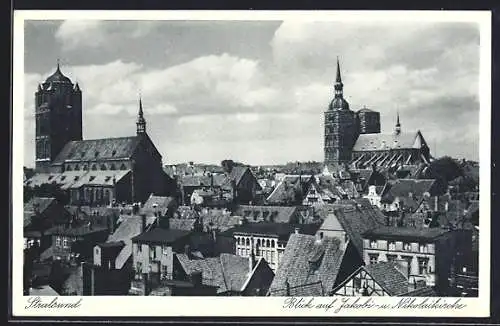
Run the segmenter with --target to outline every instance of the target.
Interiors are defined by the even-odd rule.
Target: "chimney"
[[[146,216],[145,214],[141,214],[141,231],[144,232],[145,232],[146,228]]]
[[[294,232],[295,234],[299,234],[300,232],[300,228],[296,227],[295,226]]]
[[[408,271],[409,267],[408,265],[408,261],[404,259],[400,259],[402,260],[395,260],[395,268],[404,275],[407,279],[409,278]]]
[[[315,241],[316,243],[320,243],[322,240],[322,232],[320,232],[318,231],[315,236],[316,240]]]
[[[202,277],[202,272],[200,271],[195,271],[197,272],[193,272],[190,274],[190,278],[192,283],[195,287],[201,287],[203,278]]]
[[[438,209],[438,196],[436,196],[435,195],[434,200],[435,198],[434,203],[435,201],[434,205],[434,209],[437,213]]]

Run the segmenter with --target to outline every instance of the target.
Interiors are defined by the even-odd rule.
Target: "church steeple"
[[[401,133],[401,127],[399,115],[399,111],[397,111],[397,119],[395,129],[395,134],[398,135]]]
[[[143,98],[139,97],[139,110],[137,119],[136,123],[137,129],[137,134],[145,134],[146,132],[146,121],[144,117],[143,109],[142,104],[142,99]]]
[[[342,98],[343,96],[343,84],[342,82],[340,68],[339,59],[337,56],[337,63],[336,80],[334,85],[335,93],[335,97],[338,98]]]

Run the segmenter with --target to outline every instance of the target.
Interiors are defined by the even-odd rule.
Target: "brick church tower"
[[[62,74],[58,61],[56,71],[41,84],[35,94],[36,136],[35,134],[36,150],[36,170],[42,172],[47,170],[55,158],[69,141],[78,140],[82,140],[82,95],[78,83],[73,84],[70,79]]]
[[[324,149],[325,159],[324,157],[325,164],[335,165],[347,163],[351,160],[352,149],[356,140],[359,135],[359,125],[357,116],[355,112],[350,110],[348,102],[343,97],[343,85],[341,77],[339,61],[337,57],[337,65],[336,80],[334,85],[335,93],[334,97],[324,115],[325,119]]]

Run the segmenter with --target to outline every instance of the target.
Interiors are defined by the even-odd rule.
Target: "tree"
[[[448,156],[445,156],[432,162],[429,166],[424,176],[426,178],[435,179],[437,183],[437,188],[438,192],[445,192],[450,182],[458,177],[463,176],[463,170],[459,164],[452,158]]]

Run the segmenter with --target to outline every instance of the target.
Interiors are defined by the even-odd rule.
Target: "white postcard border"
[[[84,317],[97,316],[349,316],[476,317],[487,317],[490,313],[490,216],[491,112],[491,12],[486,11],[285,11],[70,11],[14,11],[13,48],[13,152],[12,183],[13,213],[12,248],[13,252],[12,311],[14,316],[80,316]],[[468,306],[463,309],[345,309],[335,313],[333,308],[327,311],[319,309],[283,309],[285,298],[273,297],[139,297],[131,296],[109,297],[56,297],[59,302],[76,302],[81,299],[78,309],[61,308],[29,309],[28,297],[24,297],[22,280],[23,270],[22,199],[24,124],[24,20],[63,20],[67,19],[119,20],[292,20],[311,21],[325,20],[348,21],[429,21],[472,22],[478,23],[480,27],[480,84],[479,88],[480,104],[480,222],[482,231],[480,235],[479,276],[479,298],[461,298],[460,302]],[[373,298],[379,304],[396,304],[401,298],[395,297]],[[316,302],[327,303],[335,298],[329,297],[315,298]],[[454,302],[457,298],[441,298],[449,303]],[[44,302],[50,302],[54,298],[44,297]]]

